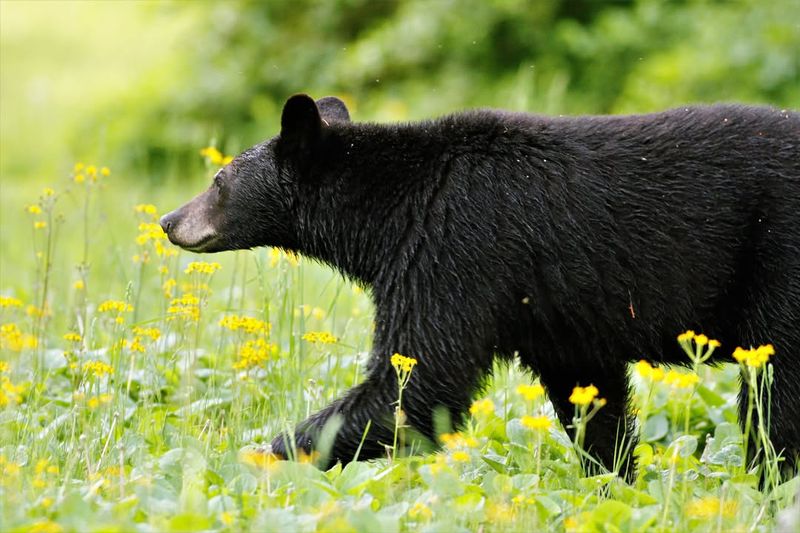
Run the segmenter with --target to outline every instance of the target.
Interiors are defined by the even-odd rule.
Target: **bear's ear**
[[[319,138],[322,127],[322,118],[315,102],[310,96],[303,94],[297,94],[288,99],[283,109],[281,121],[281,129],[280,138],[286,143],[298,148],[306,148]]]
[[[344,102],[338,98],[332,96],[328,96],[317,100],[316,104],[323,119],[328,120],[333,120],[346,122],[350,122],[350,116],[347,108]]]

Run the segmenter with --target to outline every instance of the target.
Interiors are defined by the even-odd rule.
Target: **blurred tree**
[[[122,106],[114,139],[133,149],[131,164],[156,170],[169,162],[184,173],[198,163],[197,149],[211,140],[226,152],[234,152],[276,133],[280,108],[287,95],[303,91],[318,97],[329,94],[341,95],[356,111],[356,119],[401,120],[431,116],[471,106],[490,106],[551,113],[643,112],[685,103],[734,100],[796,106],[800,98],[800,10],[795,0],[682,1],[514,0],[328,0],[283,0],[268,2],[234,0],[213,4],[172,4],[168,9],[203,9],[205,25],[186,48],[187,71],[178,79],[163,78],[158,98],[141,99]],[[134,119],[121,115],[132,106],[138,110]],[[97,115],[108,119],[108,109]]]

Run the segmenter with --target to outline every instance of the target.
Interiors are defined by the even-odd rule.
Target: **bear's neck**
[[[427,122],[408,125],[347,124],[336,131],[336,155],[322,158],[311,171],[315,176],[300,195],[303,199],[303,222],[299,228],[301,251],[331,265],[349,277],[373,287],[375,293],[393,286],[393,279],[414,267],[415,254],[426,237],[426,225],[434,224],[427,214],[447,174],[448,149],[438,123]]]

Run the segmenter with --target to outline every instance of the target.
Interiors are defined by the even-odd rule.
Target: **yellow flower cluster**
[[[141,222],[138,226],[139,235],[135,238],[138,246],[143,247],[150,243],[158,257],[171,257],[177,255],[177,250],[171,247],[165,246],[167,242],[167,236],[157,222]],[[154,205],[148,204],[141,204],[134,207],[137,212],[151,216],[155,220],[159,217]],[[134,255],[134,262],[138,262],[147,263],[149,259],[148,253],[146,250],[141,254]]]
[[[663,379],[664,383],[674,388],[683,389],[692,387],[699,382],[699,375],[692,373],[682,373],[674,370],[670,370],[664,375]]]
[[[192,321],[198,321],[200,317],[200,302],[199,298],[189,293],[185,293],[183,296],[172,300],[167,310],[170,319],[186,319]]]
[[[242,331],[248,334],[255,334],[268,335],[270,331],[271,327],[270,323],[253,317],[234,315],[228,315],[219,320],[219,325],[224,328],[233,331]]]
[[[233,160],[233,156],[226,156],[215,147],[210,146],[200,150],[200,155],[204,157],[210,163],[214,165],[223,166],[229,164]]]
[[[428,520],[433,517],[433,512],[428,506],[421,502],[417,502],[408,510],[408,514],[411,519],[416,520],[420,519],[423,520]]]
[[[136,213],[145,215],[149,217],[153,220],[158,220],[159,216],[158,211],[155,205],[151,204],[138,204],[133,208]]]
[[[0,407],[4,407],[10,404],[15,405],[22,401],[22,394],[25,388],[21,385],[14,385],[7,376],[0,376]]]
[[[541,384],[522,384],[517,386],[516,390],[517,394],[518,394],[528,401],[532,401],[544,395],[544,389]]]
[[[165,297],[169,299],[173,297],[175,289],[177,282],[174,278],[169,278],[165,280],[162,286],[162,290]]]
[[[265,362],[278,353],[278,347],[268,342],[262,338],[246,341],[239,351],[238,360],[233,364],[233,368],[237,370],[246,370],[260,365]]]
[[[20,352],[26,349],[35,349],[38,344],[37,337],[23,333],[16,324],[12,323],[0,325],[0,349],[7,349],[16,352]]]
[[[160,225],[154,222],[141,222],[138,226],[138,231],[141,233],[136,237],[136,242],[139,246],[143,246],[151,241],[159,241],[167,239],[167,237]]]
[[[211,263],[205,262],[190,262],[187,267],[184,271],[187,274],[197,273],[204,274],[212,274],[221,268],[220,264],[216,262]]]
[[[527,415],[522,417],[521,421],[521,425],[526,428],[534,430],[548,430],[552,425],[552,421],[548,417],[543,415],[535,416],[529,416]]]
[[[85,182],[87,178],[92,182],[96,182],[100,177],[108,177],[111,173],[109,168],[105,166],[99,169],[94,165],[86,165],[81,162],[77,162],[73,168],[73,182],[80,184]]]
[[[19,299],[12,297],[4,296],[0,295],[0,308],[21,307],[23,303]]]
[[[108,364],[101,361],[88,361],[83,364],[83,371],[88,374],[90,374],[97,378],[101,378],[107,375],[113,374],[114,368]]]
[[[413,367],[417,365],[417,361],[415,358],[409,357],[404,356],[398,353],[394,353],[391,357],[390,361],[392,366],[399,372],[405,372],[407,373],[412,371]]]
[[[83,404],[91,410],[94,410],[100,406],[107,405],[113,400],[113,395],[109,393],[104,393],[97,396],[90,396],[87,401],[86,395],[82,392],[75,392],[72,397],[73,403],[76,404]]]
[[[660,381],[664,378],[664,370],[660,367],[654,367],[647,361],[641,360],[634,365],[637,372],[641,377],[655,382]]]
[[[124,312],[133,312],[133,306],[124,301],[114,300],[107,300],[99,304],[97,311],[103,313],[115,313],[120,314]]]
[[[26,308],[26,314],[30,317],[35,318],[39,318],[47,316],[51,316],[50,315],[49,309],[45,308],[41,308],[33,304],[29,304]]]
[[[467,462],[471,459],[470,454],[465,451],[461,450],[457,450],[451,454],[452,460],[456,462]]]
[[[327,344],[335,344],[338,340],[338,338],[327,332],[308,332],[303,335],[302,338],[304,340],[312,343]],[[392,364],[394,365],[394,361]]]
[[[157,328],[146,328],[135,326],[131,329],[133,334],[138,337],[149,337],[152,341],[156,341],[161,337],[161,331]]]
[[[599,390],[593,385],[591,384],[585,387],[575,386],[568,400],[575,405],[582,406],[586,406],[592,403],[599,393]]]
[[[271,470],[275,464],[284,459],[277,454],[269,453],[253,448],[249,448],[239,452],[239,461],[246,464],[262,470]]]
[[[67,341],[68,342],[80,343],[82,339],[82,338],[79,333],[73,332],[69,332],[63,335],[63,339]]]
[[[710,339],[705,334],[697,334],[692,330],[688,330],[678,336],[677,340],[682,343],[688,343],[692,341],[698,346],[703,346],[707,345],[713,348],[717,348],[721,346],[721,344],[718,340]]]
[[[759,368],[765,365],[768,361],[770,356],[774,355],[775,352],[772,344],[768,344],[746,350],[740,347],[736,348],[733,354],[733,358],[738,362],[750,367]]]
[[[281,251],[283,250],[274,247],[269,249],[268,256],[269,254],[269,268],[275,268],[280,263],[281,259],[285,259],[291,267],[295,267],[299,265],[299,256],[292,252]]]
[[[718,497],[713,496],[709,496],[689,502],[685,507],[686,513],[690,518],[709,519],[713,519],[721,515],[725,517],[731,517],[735,515],[738,507],[735,500],[730,500],[722,502]]]
[[[465,437],[462,433],[459,432],[455,433],[443,433],[439,437],[445,447],[451,450],[461,448],[476,448],[479,444],[477,440],[473,437]]]
[[[488,416],[494,413],[495,406],[492,400],[488,398],[484,398],[473,402],[470,408],[470,413],[475,416]]]

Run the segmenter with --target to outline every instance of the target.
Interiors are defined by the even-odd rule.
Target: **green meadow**
[[[386,458],[318,470],[313,455],[286,462],[268,453],[269,441],[343,393],[363,377],[373,328],[370,293],[308,258],[266,248],[202,256],[179,250],[167,241],[156,220],[206,187],[223,158],[275,134],[283,99],[294,92],[342,95],[358,120],[408,120],[478,105],[557,113],[647,111],[687,102],[730,100],[796,106],[800,98],[800,19],[791,2],[616,2],[464,2],[457,17],[458,2],[34,2],[0,1],[0,532],[104,531],[564,531],[568,532],[709,531],[800,531],[800,477],[779,477],[782,458],[760,437],[764,464],[751,464],[737,416],[739,383],[770,371],[770,347],[720,346],[701,332],[673,332],[687,353],[685,368],[655,368],[643,362],[631,366],[639,436],[636,479],[628,484],[613,473],[585,475],[580,452],[568,438],[535,378],[514,364],[498,364],[462,426],[440,434],[437,452],[408,454],[400,402],[395,443],[386,443]],[[603,404],[603,390],[575,390],[575,426],[580,434]],[[730,363],[713,368],[701,364],[711,349],[730,355]],[[415,371],[412,360],[396,359],[399,382]],[[747,427],[761,437],[767,428]]]

